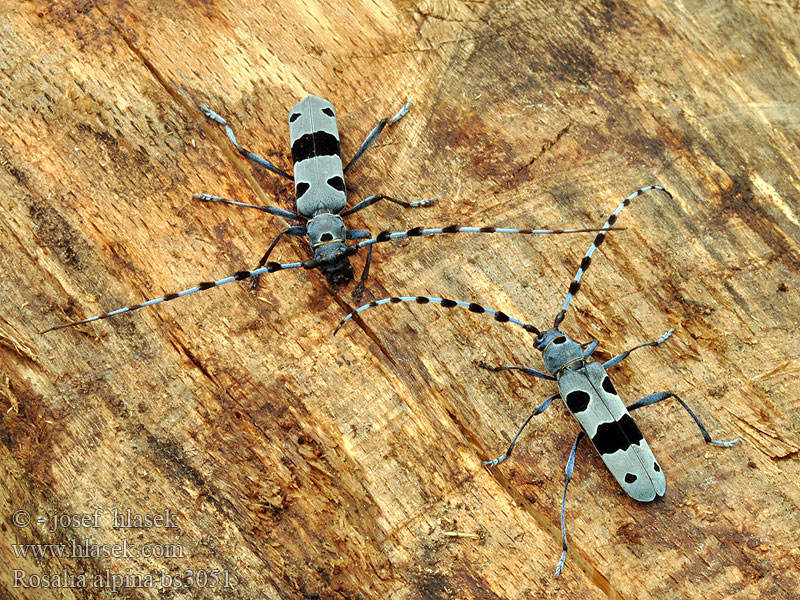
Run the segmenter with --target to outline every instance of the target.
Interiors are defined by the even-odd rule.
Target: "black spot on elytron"
[[[626,450],[633,444],[638,444],[643,438],[642,434],[630,415],[626,414],[618,421],[613,421],[600,424],[592,440],[593,443],[600,454],[611,454],[620,450]]]
[[[292,146],[292,157],[294,164],[307,159],[319,156],[328,156],[335,155],[340,156],[340,145],[338,137],[323,131],[318,131],[311,134],[306,134],[297,139]]]
[[[631,414],[626,414],[618,421],[626,438],[629,440],[631,445],[638,444],[643,440],[643,436],[640,430],[630,415]]]
[[[300,198],[307,192],[310,187],[309,183],[303,182],[299,182],[296,185],[295,193],[296,191],[296,199]]]
[[[654,465],[653,467],[655,472],[660,472],[661,470],[660,465],[659,467],[658,463],[654,463]]]
[[[327,107],[326,107],[322,109],[322,111],[323,113],[330,117],[334,117],[335,116],[333,111],[331,108]]]
[[[604,391],[610,394],[617,395],[617,393],[613,384],[607,375],[602,382],[602,387]]]
[[[299,113],[294,113],[290,115],[289,122],[292,123],[300,117],[302,115]]]
[[[566,342],[566,337],[564,336],[559,336],[555,338],[554,338],[552,342],[554,344],[558,345]]]
[[[582,390],[575,390],[566,395],[566,403],[570,411],[574,414],[584,411],[589,405],[591,398],[589,394]]]
[[[627,473],[624,479],[626,483],[631,484],[635,482],[638,478],[635,474],[631,473]]]
[[[339,176],[334,176],[327,180],[328,185],[339,191],[345,191],[345,187],[344,180]]]
[[[331,241],[333,238],[332,234],[328,233],[325,233],[321,236],[320,241],[325,242]]]

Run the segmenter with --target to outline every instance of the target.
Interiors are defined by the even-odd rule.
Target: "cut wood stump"
[[[452,0],[225,2],[4,2],[0,62],[0,183],[3,199],[0,340],[0,598],[329,598],[454,598],[791,599],[800,587],[798,332],[800,249],[800,8],[796,2],[463,2]],[[268,215],[192,200],[197,192],[292,209],[292,184],[247,163],[197,107],[204,102],[229,120],[241,144],[291,171],[286,111],[309,92],[335,103],[346,160],[374,124],[413,98],[412,108],[348,174],[350,203],[379,192],[413,201],[437,195],[435,207],[413,211],[383,203],[350,217],[348,226],[374,232],[451,224],[511,227],[599,227],[624,197],[645,184],[661,184],[675,196],[647,193],[625,210],[593,262],[562,326],[575,340],[599,339],[601,360],[676,328],[663,347],[639,351],[616,370],[616,387],[626,401],[669,389],[687,400],[717,439],[743,438],[734,449],[706,446],[680,405],[665,403],[635,414],[668,478],[666,498],[642,505],[625,496],[588,444],[580,451],[567,505],[570,552],[561,578],[552,577],[560,553],[559,510],[565,462],[578,427],[559,402],[531,422],[510,460],[490,470],[480,462],[502,454],[520,424],[555,387],[522,374],[480,371],[472,361],[542,367],[530,333],[466,311],[411,305],[374,308],[333,337],[333,328],[354,306],[351,285],[332,290],[318,271],[287,271],[263,276],[256,295],[239,283],[97,323],[40,335],[42,330],[252,268],[286,222]],[[593,234],[540,237],[460,234],[377,245],[364,301],[395,295],[430,295],[480,303],[544,328],[550,326]],[[287,263],[311,257],[304,239],[282,240],[271,258]]]

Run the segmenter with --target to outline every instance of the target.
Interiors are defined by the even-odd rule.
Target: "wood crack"
[[[519,173],[529,168],[534,164],[547,152],[560,141],[562,137],[568,133],[572,125],[572,120],[567,125],[560,130],[552,140],[547,140],[542,145],[538,153],[534,156],[524,165],[515,170],[512,177],[513,178],[517,177]]]

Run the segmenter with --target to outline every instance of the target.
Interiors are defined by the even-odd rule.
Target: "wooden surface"
[[[371,0],[272,2],[3,2],[0,107],[2,314],[0,318],[0,598],[111,598],[99,579],[83,589],[15,589],[12,568],[31,574],[155,574],[153,585],[119,590],[121,598],[218,598],[223,593],[210,587],[164,591],[158,573],[228,572],[231,598],[467,598],[796,599],[800,582],[798,333],[800,82],[798,2],[553,3]],[[252,267],[285,222],[265,215],[192,201],[194,191],[291,207],[291,186],[235,157],[222,132],[202,119],[196,106],[203,101],[230,119],[242,144],[289,170],[287,110],[308,92],[326,97],[337,105],[345,157],[351,156],[367,131],[411,96],[414,108],[348,175],[352,202],[371,194],[441,198],[435,208],[414,212],[387,205],[365,210],[347,223],[376,232],[419,225],[599,226],[625,195],[652,182],[672,190],[675,201],[651,193],[632,204],[597,257],[563,325],[577,339],[599,338],[601,359],[677,328],[665,346],[640,351],[616,369],[616,386],[630,402],[650,392],[674,389],[694,407],[715,437],[744,440],[732,450],[706,446],[680,406],[666,403],[635,414],[668,476],[667,497],[645,506],[626,498],[588,445],[579,455],[567,509],[571,548],[564,574],[552,579],[560,548],[558,523],[564,464],[577,427],[558,403],[531,424],[511,460],[489,471],[480,462],[502,452],[519,425],[554,386],[518,375],[477,370],[472,360],[542,367],[530,335],[465,312],[413,306],[377,308],[333,339],[332,328],[353,305],[350,286],[333,292],[318,272],[285,272],[264,277],[257,297],[239,283],[77,330],[38,335],[40,330]],[[538,239],[465,235],[407,241],[377,248],[366,300],[397,294],[427,294],[481,302],[546,328],[552,321],[591,235]],[[84,558],[21,558],[13,544],[67,544],[88,539],[97,544],[134,543],[135,556]],[[113,509],[174,515],[178,528],[113,529]],[[91,514],[104,509],[96,529],[75,523],[53,532],[34,522],[41,516]],[[309,257],[303,240],[289,240],[273,256],[286,262]],[[182,557],[144,557],[144,544],[166,545]],[[21,510],[34,521],[19,527]]]

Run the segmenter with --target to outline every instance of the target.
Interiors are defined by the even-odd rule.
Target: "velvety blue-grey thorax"
[[[544,332],[536,342],[537,349],[541,351],[544,364],[550,373],[557,377],[564,368],[577,369],[584,365],[583,352],[580,344],[566,336],[555,327]]]
[[[347,231],[341,216],[337,214],[333,214],[326,211],[318,214],[307,221],[307,235],[308,241],[315,254],[315,258],[331,257],[331,254],[326,249],[337,244],[338,241],[344,244]]]
[[[303,216],[310,217],[323,210],[327,212],[341,212],[346,207],[346,196],[338,130],[334,106],[328,101],[313,95],[309,95],[289,110],[290,143],[291,141],[297,212]]]
[[[320,267],[331,285],[338,285],[353,279],[353,271],[349,258],[341,255],[348,249],[345,242],[347,231],[341,215],[322,212],[311,218],[307,223],[307,239],[314,253],[314,259],[321,261],[330,261]]]

